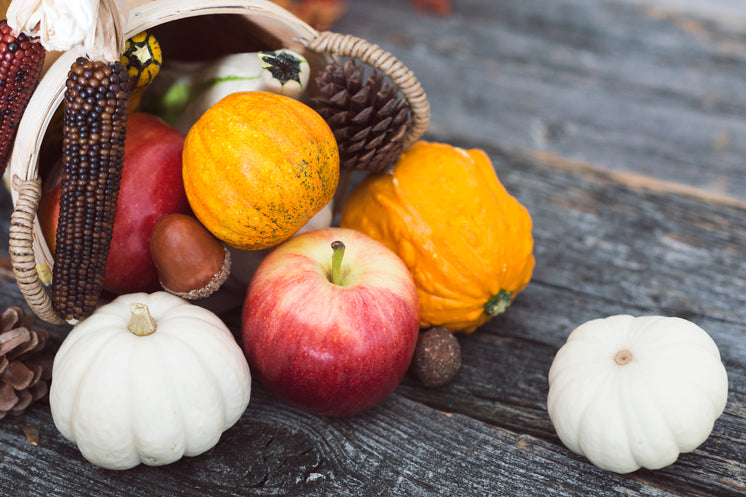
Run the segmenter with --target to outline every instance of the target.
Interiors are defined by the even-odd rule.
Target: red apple
[[[284,400],[318,414],[332,416],[351,416],[375,405],[388,396],[402,380],[410,363],[418,337],[419,307],[416,288],[408,269],[395,253],[379,242],[357,231],[340,228],[325,228],[307,232],[290,239],[271,251],[260,264],[249,286],[243,308],[242,319],[243,346],[252,369],[268,388]],[[343,254],[332,248],[333,241],[344,243]],[[336,252],[337,264],[332,262]]]
[[[130,293],[141,291],[152,292],[160,289],[157,272],[151,259],[149,247],[152,229],[158,220],[168,213],[191,213],[183,186],[181,157],[185,135],[171,127],[156,116],[144,113],[132,113],[129,117],[126,137],[122,177],[112,238],[105,276],[104,289],[117,294]],[[61,165],[58,165],[46,180],[38,215],[43,232],[49,246],[53,250],[59,208]]]

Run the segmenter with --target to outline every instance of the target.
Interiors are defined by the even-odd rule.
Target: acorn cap
[[[163,289],[170,293],[189,300],[194,300],[204,298],[216,292],[225,282],[230,275],[231,267],[231,258],[230,253],[227,247],[223,246],[224,254],[224,259],[223,264],[218,272],[213,275],[204,285],[199,288],[190,290],[186,292],[182,292],[170,289],[164,283],[161,279],[160,283]]]

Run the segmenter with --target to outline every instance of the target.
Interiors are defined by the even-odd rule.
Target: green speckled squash
[[[258,250],[275,246],[291,236],[332,199],[339,181],[339,156],[336,141],[328,125],[313,109],[292,98],[265,92],[238,92],[230,95],[209,108],[188,132],[183,153],[183,175],[186,194],[195,215],[214,235],[231,247],[247,250]]]

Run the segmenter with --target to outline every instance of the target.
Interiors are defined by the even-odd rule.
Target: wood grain
[[[746,307],[743,295],[736,290],[746,275],[746,265],[739,256],[746,240],[746,210],[724,203],[703,202],[701,198],[619,183],[603,170],[566,168],[500,149],[487,149],[504,184],[533,213],[537,263],[534,279],[506,313],[472,335],[460,336],[464,364],[454,383],[441,389],[426,389],[409,377],[385,403],[352,419],[333,420],[311,415],[281,403],[257,385],[250,407],[240,421],[210,453],[160,468],[142,467],[119,473],[100,470],[83,461],[75,448],[56,433],[47,406],[37,405],[21,419],[7,418],[0,427],[0,444],[7,448],[0,462],[0,488],[16,485],[27,496],[84,494],[116,497],[136,492],[168,496],[187,495],[190,490],[217,496],[252,495],[452,495],[545,495],[738,496],[746,490],[746,351],[743,338]],[[667,469],[618,475],[602,471],[565,449],[556,437],[546,412],[546,376],[554,354],[571,329],[587,319],[618,313],[677,315],[691,319],[709,331],[720,348],[730,378],[729,404],[706,443]],[[39,427],[43,437],[38,447],[30,446],[20,430],[25,423]],[[20,300],[11,283],[1,283],[4,302]]]
[[[350,1],[348,13],[334,29],[354,33],[393,52],[418,75],[432,103],[431,139],[447,141],[462,140],[520,150],[544,150],[563,157],[619,170],[636,172],[746,199],[746,179],[742,160],[746,153],[746,122],[743,117],[746,106],[746,5],[736,2],[721,2],[720,9],[709,9],[703,1],[672,0],[659,7],[652,1],[536,0],[454,0],[451,17],[411,15],[405,1],[383,0],[379,2]]]
[[[506,312],[472,335],[460,335],[464,365],[452,385],[429,390],[408,376],[386,402],[352,419],[325,419],[283,404],[256,383],[251,404],[242,418],[209,453],[160,468],[141,466],[123,473],[101,470],[83,460],[76,448],[57,433],[47,405],[37,404],[22,416],[0,420],[0,494],[27,497],[84,495],[233,496],[257,495],[352,496],[742,496],[746,493],[746,297],[741,288],[746,277],[746,183],[742,158],[746,156],[745,86],[746,5],[726,0],[666,0],[653,5],[645,0],[454,0],[452,17],[422,16],[400,0],[348,1],[348,13],[335,28],[381,44],[416,73],[429,95],[434,116],[427,138],[487,150],[504,185],[531,211],[537,266],[531,283]],[[547,374],[555,353],[572,329],[586,320],[619,313],[672,315],[690,319],[709,332],[717,344],[729,376],[729,402],[706,443],[663,470],[617,475],[600,470],[562,446],[546,413]],[[0,302],[5,306],[24,303],[7,271],[0,273]],[[0,247],[6,247],[10,200],[6,191],[0,192]],[[27,424],[41,429],[40,445],[30,446],[21,429]],[[68,327],[52,328],[53,346],[59,345]],[[222,316],[236,330],[239,315],[235,312]]]

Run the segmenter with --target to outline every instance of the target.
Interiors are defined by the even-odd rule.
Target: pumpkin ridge
[[[390,238],[392,244],[399,240],[399,247],[390,246],[397,254],[402,254],[401,241],[405,241],[415,247],[426,247],[431,243],[428,235],[433,234],[431,230],[422,228],[411,230],[412,226],[429,228],[430,225],[415,208],[411,202],[402,200],[407,197],[402,192],[399,184],[394,181],[392,193],[397,197],[398,202],[395,202],[387,196],[382,194],[376,194],[375,199],[389,214],[389,216],[397,218],[399,222],[392,224],[396,234]],[[455,275],[459,276],[459,283],[451,286],[452,290],[441,285],[441,291],[437,291],[435,287],[428,286],[433,290],[425,290],[422,276],[417,274],[415,262],[409,261],[407,265],[415,278],[421,283],[417,287],[426,293],[457,303],[463,302],[458,290],[470,288],[470,278],[463,276],[462,271],[457,271],[452,262],[452,257],[439,257],[441,266],[433,265],[435,272],[439,273],[441,281]],[[421,251],[419,255],[431,259],[432,251]],[[474,292],[473,296],[477,297],[480,292]],[[390,225],[387,229],[393,229]]]
[[[185,340],[178,334],[168,333],[169,337],[174,340],[179,342],[190,355],[194,361],[192,364],[199,364],[200,372],[203,377],[210,377],[210,382],[215,391],[220,391],[222,396],[222,389],[216,381],[211,369],[206,366],[200,352],[195,349],[189,341]],[[189,406],[184,404],[188,400],[178,393],[174,397],[179,409],[179,417],[183,427],[188,425],[184,413],[189,410]],[[193,452],[193,447],[190,446],[190,439],[186,434],[186,430],[181,430],[183,445],[183,455],[198,455]],[[168,377],[168,382],[172,385],[171,392],[180,392],[180,389],[173,388],[174,383],[170,375],[163,375]],[[170,365],[175,369],[186,361],[181,360],[179,364]],[[167,357],[166,361],[171,361],[172,354],[167,353],[164,357]],[[219,402],[220,406],[224,409],[223,403]],[[225,419],[225,412],[221,418]]]
[[[671,428],[671,421],[661,403],[663,396],[659,395],[657,391],[661,386],[655,381],[649,381],[645,383],[646,388],[645,390],[655,407],[659,417],[663,419],[666,432],[673,444],[677,449],[677,457],[679,452],[681,452],[681,448],[678,440]],[[649,378],[655,378],[656,374],[654,374]]]
[[[628,425],[629,415],[629,411],[628,407],[635,404],[631,402],[625,402],[622,400],[629,400],[625,394],[625,388],[626,382],[620,381],[618,371],[614,379],[617,384],[616,393],[610,396],[615,399],[617,406],[616,412],[620,412],[620,417],[622,421],[620,424],[624,434],[622,438],[628,441],[625,445],[629,458],[638,466],[637,455],[633,448],[631,443],[629,443],[630,437],[630,428]]]
[[[627,328],[629,336],[628,340],[635,342],[643,341],[650,343],[649,341],[651,336],[654,341],[663,338],[655,333],[650,334],[650,330],[655,328],[661,320],[663,316],[650,316],[642,318],[645,320],[644,321],[638,318],[629,320]],[[644,325],[640,326],[641,321]]]
[[[121,355],[123,350],[127,350],[126,359],[126,369],[132,371],[130,365],[132,358],[132,352],[137,342],[132,341],[130,336],[114,335],[108,338],[102,346],[98,348],[95,359],[89,363],[88,369],[95,370],[101,368],[111,369],[111,365],[105,349],[113,346]],[[77,445],[81,438],[82,438],[78,432],[76,423],[74,422],[79,406],[82,406],[81,398],[86,391],[90,389],[95,382],[102,380],[102,377],[93,375],[86,375],[84,380],[78,382],[77,385],[74,407],[74,411],[71,418],[72,427],[75,434],[75,441]],[[122,396],[127,396],[122,400],[122,405],[128,406],[132,404],[132,382],[126,382],[127,386],[126,393],[122,391]],[[133,416],[129,410],[125,410],[130,425],[126,428],[132,431],[132,425],[134,422]],[[134,451],[134,445],[129,448]],[[85,351],[88,355],[91,352]],[[90,346],[86,342],[85,346]]]
[[[686,336],[683,338],[681,330],[677,333],[675,346],[691,346],[696,348],[700,348],[704,345],[696,340],[706,339],[708,347],[718,361],[721,359],[717,346],[710,336],[701,330],[687,327]],[[661,333],[647,333],[648,329],[657,325],[661,320],[670,319],[663,316],[649,316],[649,322],[644,328],[637,330],[636,337],[639,340],[644,340],[645,346],[653,346],[658,342],[664,342],[670,339],[668,335]],[[671,345],[667,343],[667,348],[660,353],[664,354],[668,353]]]
[[[236,339],[228,328],[221,327],[219,330],[206,314],[206,310],[200,307],[192,306],[185,306],[177,320],[172,319],[169,328],[173,327],[173,323],[183,321],[185,326],[192,325],[196,322],[201,323],[203,329],[219,338],[209,341],[206,349],[198,350],[185,337],[191,335],[186,335],[181,331],[177,333],[169,333],[169,336],[181,343],[198,359],[202,368],[209,372],[214,390],[220,392],[221,400],[222,417],[224,429],[228,427],[230,421],[236,422],[228,418],[227,400],[230,394],[225,388],[224,382],[215,376],[214,370],[206,365],[206,350],[210,350],[210,354],[213,358],[223,356],[223,352],[216,345],[216,341],[220,341],[224,345],[236,345]],[[183,329],[182,325],[177,327]]]
[[[718,413],[718,408],[721,403],[719,398],[717,398],[717,393],[713,391],[709,391],[706,387],[701,384],[701,376],[697,376],[695,380],[697,387],[703,396],[709,400],[712,405],[712,413]],[[722,364],[719,356],[717,359],[713,358],[710,358],[711,361],[715,362],[715,366]],[[727,371],[726,376],[727,378]]]
[[[557,372],[553,369],[554,363],[550,369],[551,386],[547,401],[547,408],[553,423],[556,427],[558,422],[564,422],[563,427],[571,423],[575,435],[574,440],[569,443],[574,446],[573,452],[582,453],[579,442],[582,429],[582,419],[578,420],[579,416],[568,418],[564,410],[557,410],[557,403],[563,398],[578,390],[578,385],[575,378],[581,374],[573,370],[583,366],[590,371],[594,369],[576,357],[576,351],[562,347],[558,353],[558,356],[564,350],[568,357],[564,358],[569,364]],[[581,414],[593,400],[592,393],[584,389],[579,392],[584,396],[581,402],[575,400],[569,408]],[[579,405],[585,402],[585,408]]]
[[[482,186],[487,186],[486,191],[482,188],[474,189],[474,197],[469,200],[469,207],[464,210],[463,215],[466,220],[465,227],[470,228],[469,222],[473,223],[476,221],[473,216],[469,216],[469,210],[474,206],[501,205],[501,200],[494,187],[495,173],[491,174],[492,178],[486,175],[475,158],[481,154],[459,149],[462,151],[469,162],[460,159],[459,164],[464,170],[468,170],[470,174],[464,174],[465,177],[475,176],[481,178]],[[501,248],[505,245],[494,240],[493,231],[480,225],[479,229],[469,230],[472,237],[485,237],[481,244],[467,238],[466,233],[460,231],[459,238],[463,245],[469,252],[470,265],[476,263],[479,267],[473,269],[473,276],[483,275],[489,281],[500,281],[500,274],[495,274],[492,267],[486,263],[485,259],[479,252],[480,245]],[[496,295],[501,289],[499,285],[490,285],[484,289],[489,291],[491,295]],[[490,197],[492,203],[484,201],[481,197],[485,193]],[[487,160],[486,163],[491,170],[491,166]],[[480,158],[487,155],[482,152]],[[501,219],[497,216],[493,221]],[[472,281],[477,278],[468,278]],[[502,187],[498,180],[498,185]],[[507,191],[503,192],[507,195]]]
[[[509,193],[489,161],[489,157],[485,152],[479,149],[471,149],[466,151],[467,155],[472,158],[475,172],[481,177],[483,182],[492,186],[486,190],[493,201],[494,205],[499,205],[499,211],[503,212],[503,217],[511,220],[511,231],[515,233],[528,233],[532,244],[534,239],[530,234],[533,227],[533,223],[527,208],[519,202],[515,196]],[[535,264],[535,260],[532,255],[525,266],[514,265],[509,267],[507,272],[502,275],[505,280],[526,282],[514,288],[503,288],[516,294],[524,288],[530,279]],[[514,254],[522,244],[507,247]],[[496,241],[491,243],[487,241],[489,246],[498,246],[502,247],[505,245]],[[523,257],[510,256],[503,254],[508,259],[514,258],[518,259]],[[486,230],[490,236],[494,233],[490,230]]]
[[[586,419],[590,414],[591,409],[594,399],[598,397],[600,392],[608,385],[609,380],[615,373],[613,370],[609,369],[596,383],[591,393],[587,395],[585,404],[581,407],[581,414],[576,427],[577,431],[576,434],[577,445],[584,454],[586,450],[583,446],[582,442],[585,438],[583,434],[584,427],[588,425]]]
[[[474,305],[483,306],[490,298],[485,299],[484,294],[495,295],[502,289],[511,290],[502,286],[503,274],[494,272],[495,266],[489,266],[484,263],[484,257],[478,250],[479,244],[470,243],[465,237],[463,232],[459,232],[458,238],[462,243],[457,247],[446,239],[438,253],[438,264],[447,263],[449,267],[441,271],[442,281],[448,280],[454,288],[454,295],[472,295],[475,300]],[[415,209],[428,213],[441,212],[430,208],[432,205],[423,205],[420,203],[429,199],[422,199],[417,187],[411,191],[404,189],[403,183],[414,187],[417,183],[413,181],[400,181],[393,186],[399,200],[404,201],[411,211]],[[456,158],[456,162],[461,170],[456,179],[459,182],[477,172],[481,172],[479,168],[463,159],[469,159],[469,155],[464,151],[454,150],[447,146],[435,144],[435,148],[425,153],[442,153]],[[465,219],[469,217],[467,213],[475,206],[490,204],[480,199],[484,188],[471,192],[471,196],[463,207]],[[445,180],[449,171],[439,171],[447,166],[439,160],[434,168],[444,177],[440,181],[433,181],[434,186],[450,191],[450,181]],[[398,171],[405,175],[417,174],[419,165],[414,161],[404,161],[399,168],[394,170],[395,178]],[[435,219],[422,221],[424,224],[442,226],[442,221]],[[502,249],[505,245],[501,243],[492,243],[487,246]],[[455,266],[454,261],[463,262],[469,260],[465,272],[462,264]],[[459,279],[459,283],[452,282],[455,274]],[[501,258],[506,258],[504,251],[500,250]],[[479,231],[490,233],[490,229],[480,229]],[[468,255],[461,252],[464,248],[469,251]],[[494,196],[493,190],[488,190],[489,194]],[[449,219],[453,218],[452,212],[448,214]],[[491,237],[485,240],[488,244],[492,239]],[[447,249],[447,253],[443,255],[443,249]],[[434,175],[436,171],[431,171],[430,176]],[[479,267],[474,267],[475,261]]]
[[[591,370],[600,367],[605,367],[608,359],[604,357],[600,358],[588,357],[596,352],[587,350],[589,348],[593,349],[594,345],[588,341],[576,342],[567,342],[571,344],[566,348],[562,347],[560,350],[565,350],[567,354],[573,357],[574,361],[566,361],[568,364],[553,364],[551,374],[553,382],[563,376],[567,371],[577,370],[580,366]],[[577,351],[579,347],[583,347],[582,354]],[[577,355],[582,355],[582,359],[576,359]]]
[[[162,379],[167,385],[167,390],[173,394],[174,402],[178,407],[179,415],[180,429],[174,431],[179,434],[180,434],[183,448],[180,457],[186,452],[187,442],[185,434],[187,424],[184,415],[185,409],[178,394],[174,394],[174,392],[178,392],[179,388],[176,388],[173,380],[171,374],[161,374]],[[164,350],[164,345],[162,340],[153,340],[152,344],[158,351],[157,356],[165,358],[159,365],[162,366],[164,362],[168,362],[173,354],[172,351]],[[170,336],[174,336],[168,332],[168,326],[164,326],[166,333],[161,333]],[[158,321],[160,320],[154,317]]]
[[[133,443],[132,448],[136,458],[141,462],[143,457],[142,446],[148,442],[138,435],[138,430],[136,426],[136,419],[132,412],[140,406],[138,395],[135,391],[135,383],[131,381],[127,382],[128,399],[129,415],[130,425],[127,430],[132,434]],[[159,349],[158,345],[161,340],[151,335],[142,337],[123,335],[119,335],[119,337],[127,336],[134,339],[128,358],[128,363],[127,370],[131,372],[135,375],[145,374],[152,374],[153,370],[144,372],[133,366],[138,356],[136,348],[146,343],[150,347],[154,347]],[[155,381],[169,382],[169,374],[159,374],[159,377]],[[161,373],[163,363],[158,363],[158,373]],[[127,325],[123,324],[123,329],[127,330]],[[155,320],[160,323],[160,318]]]
[[[690,376],[687,383],[689,389],[698,391],[700,397],[705,398],[713,404],[713,412],[717,411],[716,407],[719,403],[717,399],[713,397],[709,390],[701,385],[702,375],[693,375],[689,371]],[[660,352],[663,359],[667,359],[672,352],[671,348],[668,348]],[[691,345],[695,344],[684,343],[680,344],[676,343],[674,347],[682,346],[689,350]],[[715,359],[708,356],[708,360],[713,360],[717,366],[720,362],[720,358]],[[690,349],[696,353],[696,349]],[[700,360],[704,360],[704,358],[697,358]]]
[[[155,371],[147,371],[148,374],[156,373],[156,377],[152,381],[160,382],[164,391],[169,392],[169,405],[177,407],[178,413],[179,430],[173,430],[185,442],[183,435],[186,424],[183,415],[183,407],[178,400],[178,389],[174,388],[173,376],[168,371],[174,369],[170,362],[170,358],[174,352],[168,350],[164,351],[163,336],[169,334],[160,332],[162,319],[154,317],[158,325],[158,330],[146,344],[155,351],[151,351],[151,359],[158,359]],[[130,418],[132,422],[129,430],[134,440],[134,451],[137,459],[141,462],[148,458],[152,462],[163,463],[149,456],[149,441],[147,437],[143,437],[136,425],[136,416],[131,413]],[[136,410],[141,406],[143,400],[136,393],[132,394],[135,384],[131,381],[127,383],[130,393],[130,409]],[[143,372],[131,366],[127,369],[139,375]],[[134,353],[130,355],[130,363],[134,361],[138,354]],[[180,455],[175,459],[180,459],[184,454],[183,444]],[[159,397],[159,401],[163,403],[163,397]],[[152,307],[148,302],[148,308]],[[143,339],[146,337],[137,337]]]
[[[84,374],[85,370],[80,370],[73,379],[75,384],[78,386],[72,399],[69,404],[70,411],[62,416],[70,423],[62,429],[67,432],[66,428],[70,430],[65,436],[71,436],[74,442],[78,439],[77,431],[75,426],[71,421],[77,418],[76,414],[80,403],[79,399],[83,390],[81,387],[85,385],[89,381],[89,376]],[[85,342],[87,341],[79,339],[60,349],[55,356],[54,361],[59,364],[66,364],[66,358],[70,353],[77,354],[76,349],[83,347],[87,348],[91,346]],[[99,353],[109,344],[108,337],[103,336],[103,334],[93,334],[89,332],[88,334],[101,342],[98,346],[96,352],[95,357],[100,357],[104,354]],[[53,381],[50,388],[55,390],[54,394],[50,391],[50,396],[56,396],[57,392]],[[64,373],[69,376],[69,372],[65,371]],[[85,338],[89,340],[92,338]]]
[[[483,264],[479,265],[484,269],[482,273],[474,272],[467,274],[452,263],[453,259],[463,256],[454,249],[449,254],[438,258],[440,266],[433,264],[429,277],[433,278],[433,271],[440,274],[438,280],[450,282],[448,286],[444,285],[433,286],[428,284],[426,290],[422,277],[416,277],[419,282],[418,290],[428,295],[434,300],[441,302],[437,307],[442,307],[444,302],[450,302],[454,308],[463,308],[462,312],[476,315],[473,319],[484,319],[483,315],[490,316],[486,312],[486,307],[492,298],[507,290],[499,287],[499,275],[490,275],[491,271]],[[412,206],[410,202],[399,202],[400,209],[387,197],[381,196],[379,202],[398,214],[402,226],[413,226],[413,218],[420,221],[415,226],[428,225]],[[484,277],[489,287],[479,290],[477,285],[472,284],[480,277]],[[481,260],[481,257],[474,248],[470,256],[471,261]],[[427,244],[427,240],[416,240],[413,246],[420,246],[420,242]],[[400,195],[398,186],[394,186],[396,195]],[[484,295],[485,291],[489,292],[489,297],[485,299]],[[458,282],[454,282],[454,275],[458,275]],[[406,239],[401,234],[399,239]],[[449,249],[451,245],[445,244]],[[406,216],[402,210],[406,211]],[[401,253],[401,249],[396,252]]]

